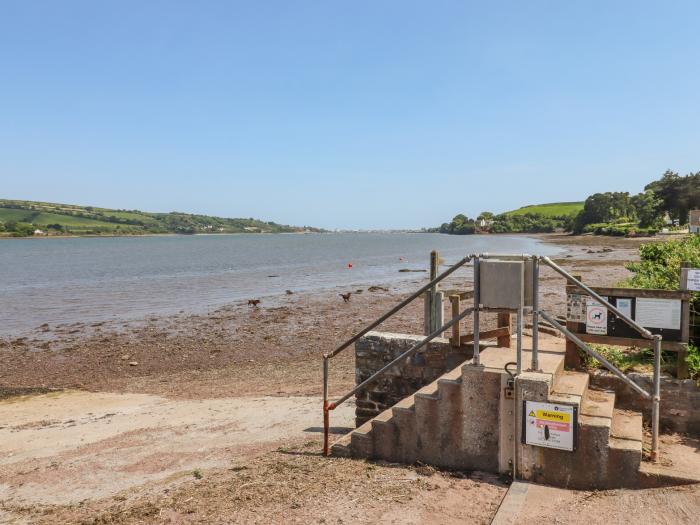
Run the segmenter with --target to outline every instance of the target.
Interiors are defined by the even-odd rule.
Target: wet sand
[[[99,391],[145,393],[178,397],[318,394],[320,357],[368,324],[427,281],[425,274],[416,274],[415,280],[397,285],[376,284],[379,289],[369,287],[290,295],[275,298],[273,306],[263,301],[258,308],[251,308],[242,300],[205,315],[178,315],[170,317],[152,317],[137,323],[105,322],[54,327],[45,324],[27,338],[0,338],[0,396],[65,388]],[[623,264],[635,259],[640,240],[619,239],[621,247],[612,247],[609,238],[548,235],[545,240],[559,244],[569,243],[566,251],[555,261],[593,285],[613,285],[629,275]],[[543,306],[556,314],[563,314],[565,306],[564,281],[549,269],[543,269],[541,288]],[[396,332],[421,333],[423,303],[415,301],[379,329]],[[350,351],[333,361],[333,386],[345,388],[354,382]],[[443,289],[471,289],[467,274],[458,272],[444,284]],[[350,303],[345,303],[338,293],[353,292]]]

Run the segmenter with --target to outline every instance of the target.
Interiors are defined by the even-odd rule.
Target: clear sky
[[[0,197],[74,203],[154,211],[186,211],[334,228],[400,228],[438,225],[460,212],[473,216],[484,210],[498,212],[538,202],[580,200],[595,191],[638,191],[669,168],[682,173],[700,170],[700,3],[696,1],[387,1],[184,1],[4,0],[0,9]]]

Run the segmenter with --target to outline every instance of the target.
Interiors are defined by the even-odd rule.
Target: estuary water
[[[353,286],[400,283],[423,278],[426,274],[398,271],[402,269],[420,270],[428,267],[430,250],[438,250],[445,263],[455,262],[468,253],[532,253],[551,255],[561,251],[557,247],[526,236],[482,235],[460,236],[414,233],[336,233],[332,234],[260,234],[87,238],[53,238],[0,240],[0,337],[25,334],[46,323],[53,327],[63,324],[116,320],[138,320],[150,315],[166,315],[179,312],[202,313],[239,300],[283,295],[288,290],[303,292]]]

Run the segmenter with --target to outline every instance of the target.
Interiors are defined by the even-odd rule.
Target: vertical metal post
[[[539,302],[538,297],[539,289],[539,260],[537,256],[533,256],[532,259],[532,321],[532,353],[531,370],[535,371],[539,370],[538,353],[538,338],[539,316]]]
[[[452,326],[451,347],[459,348],[461,344],[461,335],[460,324],[461,323],[457,322]],[[458,317],[461,310],[461,303],[459,295],[450,295],[452,320]]]
[[[329,415],[328,392],[328,363],[329,359],[327,355],[323,355],[323,410],[324,432],[324,439],[323,452],[324,456],[329,456]]]
[[[518,309],[516,327],[517,325],[516,353],[517,375],[520,375],[522,371],[522,342],[523,320],[523,307],[522,300]]]
[[[479,320],[480,298],[480,257],[475,255],[474,260],[473,280],[474,278],[474,301],[473,324],[473,365],[480,365],[479,346]]]
[[[659,420],[660,398],[660,379],[661,357],[661,335],[654,335],[654,360],[653,383],[652,410],[652,439],[651,460],[656,462],[659,458]]]
[[[425,295],[424,322],[424,334],[428,335],[435,331],[439,326],[443,325],[442,316],[438,321],[437,317],[440,313],[438,310],[442,308],[442,301],[438,304],[438,289],[437,285],[432,285]],[[439,255],[437,251],[433,250],[430,254],[430,263],[429,278],[431,282],[437,277],[439,268]]]

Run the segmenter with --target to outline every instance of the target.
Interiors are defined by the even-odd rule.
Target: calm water
[[[35,239],[0,241],[0,335],[15,335],[25,333],[47,322],[53,327],[59,324],[108,320],[136,320],[151,314],[159,315],[180,312],[202,312],[242,299],[280,295],[289,289],[299,292],[352,285],[383,284],[424,278],[425,274],[399,273],[400,268],[427,268],[430,250],[437,249],[447,264],[473,252],[555,254],[559,248],[522,236],[451,236],[435,234],[346,234],[177,236],[159,237]]]

